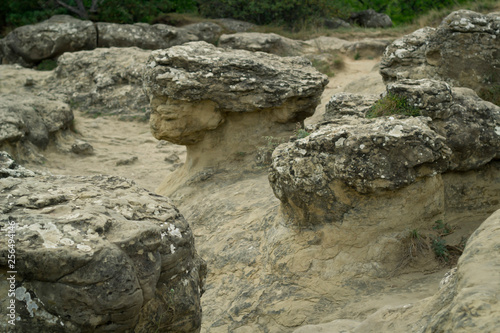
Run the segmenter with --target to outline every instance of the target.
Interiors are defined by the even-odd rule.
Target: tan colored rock
[[[500,297],[498,293],[500,286],[500,269],[498,265],[498,251],[500,235],[500,211],[496,211],[479,227],[469,239],[456,268],[450,271],[440,283],[439,290],[434,296],[415,303],[397,307],[387,306],[377,311],[361,322],[349,320],[336,320],[327,324],[305,326],[293,332],[299,333],[332,332],[366,333],[371,332],[455,332],[459,333],[478,332],[496,332],[500,324]]]
[[[188,156],[184,167],[172,179],[176,181],[188,178],[205,168],[222,168],[234,162],[248,168],[259,146],[266,146],[266,136],[281,137],[290,136],[296,127],[296,123],[313,114],[328,78],[316,71],[305,58],[284,58],[259,52],[255,53],[247,51],[218,48],[205,42],[193,42],[163,50],[153,51],[147,63],[144,78],[144,86],[151,103],[152,112],[150,122],[153,134],[157,139],[187,145]],[[164,182],[162,192],[169,187]]]

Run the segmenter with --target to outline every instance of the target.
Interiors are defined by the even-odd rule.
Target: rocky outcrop
[[[194,42],[164,50],[153,51],[147,63],[144,78],[144,86],[151,103],[152,111],[150,122],[153,134],[156,138],[187,146],[187,160],[185,166],[185,172],[190,169],[199,171],[207,167],[217,167],[234,159],[234,154],[249,158],[256,152],[257,147],[265,145],[264,136],[288,136],[292,133],[296,123],[313,114],[324,87],[328,81],[326,77],[315,70],[305,58],[284,58],[264,53],[255,53],[242,50],[230,50],[219,48],[204,42]]]
[[[370,315],[366,320],[360,322],[353,320],[337,320],[323,325],[308,325],[294,331],[295,333],[336,332],[364,333],[369,332],[455,332],[459,333],[474,332],[493,332],[497,330],[500,324],[500,297],[498,293],[500,286],[500,270],[496,253],[499,245],[500,233],[500,211],[496,211],[477,229],[469,239],[457,267],[453,269],[444,277],[439,286],[439,291],[433,296],[412,304],[397,307],[387,306]]]
[[[8,236],[0,240],[0,265],[4,271],[17,271],[13,287],[4,277],[0,285],[6,296],[10,287],[16,295],[2,300],[2,313],[7,317],[7,306],[15,302],[14,320],[17,330],[44,332],[155,332],[159,330],[166,332],[199,332],[201,323],[200,299],[207,267],[195,251],[192,233],[186,221],[168,199],[152,194],[123,178],[108,176],[80,177],[29,175],[23,178],[1,172],[0,184],[3,189],[0,198],[2,212],[0,220],[3,229],[15,234],[15,266],[8,267]],[[0,324],[6,330],[8,323],[4,321]]]
[[[265,52],[278,55],[285,56],[299,55],[305,46],[304,42],[294,40],[272,33],[266,33],[249,32],[243,33],[225,34],[220,37],[218,45],[219,47],[236,49],[241,49],[256,52],[256,51]]]
[[[369,10],[365,10],[351,14],[349,20],[354,23],[367,28],[387,28],[392,27],[393,24],[391,18],[387,14],[379,13],[372,9],[367,9]]]
[[[222,19],[218,19],[214,20],[219,24],[226,30],[237,33],[240,32],[246,32],[256,27],[256,25],[248,22],[233,19],[227,18],[220,18]]]
[[[147,119],[150,111],[149,103],[142,90],[142,78],[145,62],[151,52],[135,48],[101,48],[90,51],[83,51],[63,54],[59,59],[57,67],[54,71],[52,77],[47,81],[47,85],[50,90],[65,96],[65,100],[74,107],[88,114],[95,115],[105,114],[118,115],[125,119]]]
[[[0,149],[8,151],[21,160],[42,161],[39,151],[45,149],[56,133],[70,129],[74,118],[73,113],[69,105],[59,100],[53,95],[47,93],[38,95],[30,93],[20,93],[0,94]]]
[[[459,10],[447,16],[437,28],[422,28],[392,43],[385,51],[380,68],[380,72],[386,83],[404,78],[413,79],[429,78],[447,81],[455,86],[468,87],[480,93],[482,89],[488,89],[500,83],[500,13],[493,13],[485,15],[465,10]]]
[[[186,25],[182,27],[186,31],[198,37],[198,40],[203,41],[210,43],[215,44],[221,35],[223,30],[220,25],[210,22],[200,22]]]
[[[70,52],[94,49],[97,44],[97,32],[93,23],[89,21],[83,21],[67,15],[58,15],[40,23],[33,25],[28,25],[17,28],[8,34],[4,39],[0,40],[0,55],[1,63],[5,64],[18,63],[24,66],[30,67],[45,59],[54,58],[66,52]]]
[[[197,36],[184,29],[162,24],[149,25],[144,23],[128,24],[105,23],[101,22],[96,23],[96,28],[99,33],[99,37],[97,47],[109,48],[110,47],[137,47],[143,49],[148,49],[152,50],[159,49],[168,48],[175,45],[183,44],[187,42],[199,40]]]
[[[328,121],[307,137],[278,147],[273,154],[270,182],[276,195],[281,201],[284,212],[299,225],[310,225],[335,222],[342,223],[352,214],[357,214],[369,200],[369,194],[390,196],[396,190],[448,171],[463,171],[480,168],[493,160],[500,158],[500,108],[477,97],[472,90],[464,88],[451,88],[446,82],[429,80],[403,80],[388,85],[386,92],[407,98],[408,102],[418,108],[424,117],[412,118],[402,118],[398,116],[386,117],[373,120],[363,119],[368,105],[359,101],[360,97],[355,95],[345,95],[333,96],[326,109],[325,117]],[[445,213],[443,205],[437,210]]]

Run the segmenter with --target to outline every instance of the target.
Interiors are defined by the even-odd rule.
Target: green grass
[[[375,103],[367,112],[365,116],[367,118],[374,118],[378,117],[395,115],[412,116],[420,116],[420,110],[412,105],[407,101],[406,97],[397,95],[395,94],[389,93],[377,101]]]

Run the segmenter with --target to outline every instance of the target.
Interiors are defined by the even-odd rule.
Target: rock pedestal
[[[328,81],[326,77],[315,70],[306,59],[297,57],[291,58],[283,58],[265,53],[222,49],[204,42],[193,42],[163,50],[153,51],[147,63],[144,78],[144,89],[150,100],[152,111],[150,122],[153,134],[156,138],[187,146],[187,160],[183,169],[173,177],[177,180],[191,176],[206,168],[221,168],[236,161],[242,166],[253,160],[257,147],[267,145],[265,136],[278,138],[292,135],[297,123],[314,113],[324,87]],[[167,184],[163,184],[160,192],[164,193]]]

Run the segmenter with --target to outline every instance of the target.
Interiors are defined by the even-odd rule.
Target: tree
[[[84,19],[88,19],[89,17],[89,13],[97,13],[98,9],[98,4],[102,2],[102,0],[92,0],[91,5],[87,13],[87,10],[83,2],[83,0],[75,0],[76,4],[76,6],[72,6],[64,1],[62,0],[56,0],[57,4],[76,14],[81,18]]]

